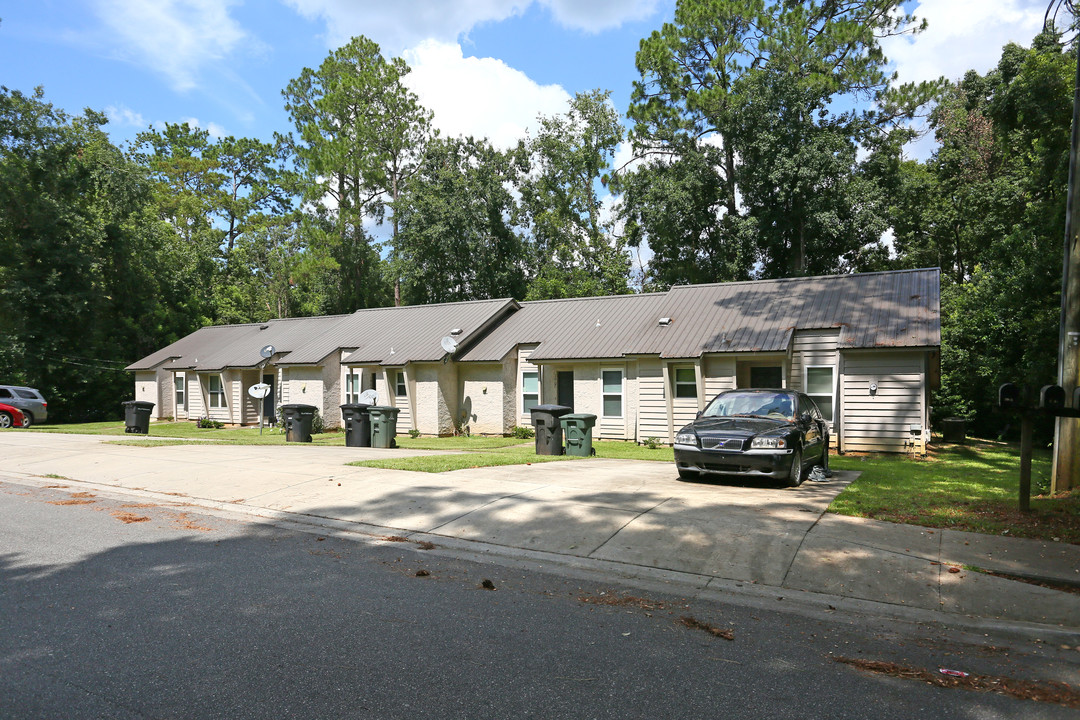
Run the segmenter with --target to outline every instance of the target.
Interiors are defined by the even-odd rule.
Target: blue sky
[[[30,0],[0,4],[0,84],[27,92],[43,84],[47,100],[73,113],[87,107],[108,112],[113,140],[123,142],[151,124],[188,121],[219,135],[251,136],[266,140],[290,129],[279,91],[305,67],[317,67],[330,49],[361,33],[379,42],[386,55],[401,55],[414,67],[411,84],[445,134],[476,134],[506,146],[522,135],[537,115],[561,112],[572,93],[597,88],[610,89],[616,110],[625,113],[636,72],[633,59],[640,39],[672,17],[675,0],[397,0],[104,0]],[[910,5],[930,22],[930,30],[915,40],[893,41],[885,50],[904,79],[916,80],[939,76],[958,77],[969,67],[984,71],[996,63],[1003,44],[1011,40],[1027,44],[1040,27],[1047,0],[921,0]],[[924,156],[929,145],[912,151]]]

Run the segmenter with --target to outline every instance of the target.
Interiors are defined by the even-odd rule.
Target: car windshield
[[[739,416],[748,416],[767,417],[777,419],[792,420],[794,415],[793,399],[791,395],[784,393],[760,392],[732,392],[722,394],[713,400],[703,413],[704,417]]]

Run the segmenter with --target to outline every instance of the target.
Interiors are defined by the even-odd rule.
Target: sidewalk
[[[933,611],[942,618],[977,617],[1080,630],[1080,595],[986,574],[968,567],[1080,586],[1080,546],[939,530],[826,514],[829,503],[858,474],[838,473],[829,483],[806,483],[796,490],[680,482],[668,463],[602,460],[482,468],[435,474],[348,467],[355,460],[436,452],[337,447],[188,445],[145,448],[104,444],[116,437],[0,432],[0,479],[42,485],[71,481],[154,497],[267,517],[345,523],[358,532],[473,544],[484,551],[503,549],[607,563],[623,576],[655,570],[675,572],[705,588],[772,587]]]

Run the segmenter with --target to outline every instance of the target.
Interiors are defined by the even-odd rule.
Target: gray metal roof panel
[[[164,362],[171,361],[165,368],[169,369],[185,358],[192,358],[211,353],[224,344],[229,344],[238,336],[246,332],[247,325],[228,325],[224,326],[209,326],[201,328],[169,345],[129,365],[125,369],[131,371],[155,369]]]
[[[426,305],[365,309],[350,315],[341,325],[322,337],[299,357],[315,363],[327,354],[326,349],[355,348],[343,361],[349,364],[401,365],[411,362],[433,362],[441,360],[446,353],[441,346],[441,339],[451,334],[452,329],[461,329],[461,333],[455,337],[461,345],[466,345],[497,317],[519,306],[514,299],[500,299]],[[294,354],[285,360],[290,363],[299,362]]]

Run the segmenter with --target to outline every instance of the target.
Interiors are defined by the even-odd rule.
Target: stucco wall
[[[303,404],[312,405],[320,409],[320,413],[326,421],[324,382],[324,369],[316,366],[295,366],[287,368],[282,385],[282,404]]]
[[[504,366],[500,364],[462,364],[458,370],[462,388],[461,413],[466,416],[469,429],[472,434],[502,434],[506,432],[504,409],[505,408],[503,386]]]
[[[166,385],[163,378],[172,374],[162,371],[137,371],[135,375],[135,400],[156,404],[151,413],[151,419],[159,419],[168,415],[171,404],[166,405],[162,398]]]

